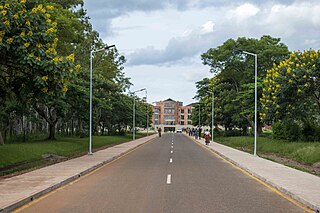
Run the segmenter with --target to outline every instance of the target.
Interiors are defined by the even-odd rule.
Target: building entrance
[[[164,132],[175,132],[175,127],[164,127]]]

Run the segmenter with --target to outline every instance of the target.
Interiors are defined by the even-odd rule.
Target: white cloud
[[[165,0],[84,0],[94,27],[108,44],[116,44],[121,54],[125,54],[128,60],[125,66],[125,71],[137,88],[148,87],[153,101],[169,98],[180,100],[190,103],[196,89],[194,83],[206,76],[210,76],[209,67],[203,66],[199,55],[211,48],[215,48],[230,38],[236,39],[240,37],[260,38],[263,34],[281,38],[281,42],[287,45],[290,50],[302,50],[311,48],[320,50],[320,0],[274,0],[270,1],[262,0]]]
[[[234,9],[230,12],[230,17],[231,17],[239,22],[247,19],[258,14],[260,10],[259,8],[254,5],[249,3],[244,3],[246,4],[241,5]]]
[[[213,27],[214,25],[212,21],[208,21],[203,26],[192,30],[184,31],[183,36],[171,38],[167,45],[164,49],[155,49],[152,45],[142,49],[138,49],[137,51],[133,53],[128,56],[128,65],[154,64],[163,65],[170,65],[175,62],[178,62],[186,58],[190,58],[200,54],[208,49],[208,47],[212,47],[214,40]]]
[[[204,34],[213,32],[215,24],[213,21],[207,21],[206,23],[202,25],[201,34]]]

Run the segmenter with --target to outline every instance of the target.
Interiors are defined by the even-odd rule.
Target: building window
[[[173,121],[165,121],[164,124],[167,125],[175,125],[175,122]]]
[[[154,116],[155,120],[158,120],[159,118],[159,114],[155,114]]]
[[[189,120],[188,123],[190,126],[192,123],[192,121]]]
[[[191,115],[188,115],[188,120],[191,120]]]
[[[159,113],[160,110],[157,108],[155,108],[154,111],[154,113]]]
[[[181,120],[184,120],[184,115],[182,115],[180,116]]]
[[[184,125],[184,121],[181,121],[180,124],[183,125]]]
[[[184,114],[184,109],[181,109],[181,114]]]
[[[167,121],[175,120],[174,116],[170,115],[166,115],[165,117],[164,115],[164,120]]]
[[[164,110],[164,114],[174,114],[175,111],[174,108],[165,108]]]
[[[154,120],[154,125],[159,125],[159,120]]]
[[[191,110],[189,108],[188,110],[188,114],[191,114]]]
[[[174,107],[174,104],[170,103],[165,103],[164,106],[167,107]]]

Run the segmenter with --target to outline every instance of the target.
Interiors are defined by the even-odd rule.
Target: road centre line
[[[172,153],[173,153],[172,149],[171,152]]]
[[[173,148],[173,146],[170,147]]]
[[[167,184],[171,184],[171,174],[168,174],[167,177]]]
[[[173,161],[172,157],[171,159],[170,157],[170,163],[174,162]]]

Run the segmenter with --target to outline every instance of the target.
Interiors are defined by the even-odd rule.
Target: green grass
[[[267,137],[258,137],[257,140],[257,153],[261,153],[274,154],[295,160],[299,162],[309,164],[313,164],[320,161],[320,142],[291,142],[279,140],[272,139]],[[220,143],[231,147],[253,153],[254,140],[253,137],[220,137],[215,140]]]
[[[0,172],[0,176],[6,174],[31,168],[35,167],[40,166],[47,163],[42,157],[43,154],[55,154],[60,156],[69,157],[80,155],[88,152],[89,138],[67,137],[62,137],[55,141],[34,141],[23,143],[11,143],[0,146],[0,170],[7,167],[13,166],[14,167],[6,171]],[[93,146],[93,150],[110,145],[118,144],[132,140],[132,134],[128,134],[125,136],[93,136],[92,142]],[[146,135],[138,133],[135,138],[140,138]],[[21,164],[26,163],[25,165],[17,166],[13,165]]]

